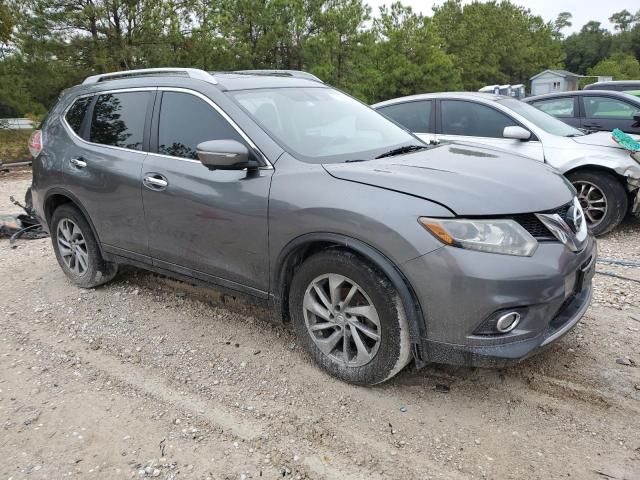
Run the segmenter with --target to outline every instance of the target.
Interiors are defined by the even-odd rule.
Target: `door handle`
[[[168,182],[166,178],[159,174],[149,174],[144,177],[143,182],[144,186],[152,190],[164,190],[168,186]]]
[[[72,158],[70,161],[70,163],[74,166],[78,168],[85,168],[87,165],[86,161],[85,161],[81,158]]]
[[[602,126],[600,124],[596,123],[585,123],[584,125],[585,127],[596,128],[602,128]]]

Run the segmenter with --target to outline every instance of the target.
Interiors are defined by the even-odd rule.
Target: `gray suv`
[[[94,287],[113,279],[120,264],[129,264],[246,296],[273,308],[275,320],[292,324],[301,344],[320,366],[339,379],[368,386],[391,378],[413,359],[419,368],[427,362],[499,367],[538,352],[574,327],[589,306],[596,248],[573,188],[559,173],[541,163],[478,146],[442,145],[431,147],[364,104],[302,72],[240,72],[212,73],[191,69],[154,69],[96,76],[64,92],[30,143],[34,159],[33,200],[39,216],[49,229],[58,262],[69,279],[80,287]]]

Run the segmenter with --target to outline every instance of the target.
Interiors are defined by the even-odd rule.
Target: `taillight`
[[[42,150],[43,146],[42,138],[43,140],[42,130],[35,130],[31,135],[29,139],[28,146],[30,153],[34,159],[39,155]]]

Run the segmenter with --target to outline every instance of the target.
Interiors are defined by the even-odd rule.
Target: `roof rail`
[[[284,76],[300,78],[311,80],[323,83],[321,79],[314,75],[308,72],[297,70],[264,69],[259,69],[257,70],[237,70],[230,73],[233,73],[251,75],[263,75]]]
[[[203,70],[191,68],[181,68],[155,68],[131,70],[114,72],[90,76],[83,81],[83,85],[94,84],[105,81],[112,80],[150,75],[177,74],[185,75],[191,78],[198,79],[209,82],[210,83],[217,84],[216,79],[210,74]]]

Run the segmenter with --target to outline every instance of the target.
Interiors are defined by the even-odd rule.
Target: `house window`
[[[555,90],[559,90],[560,88],[560,83],[559,81],[557,82],[553,82],[553,89]]]

